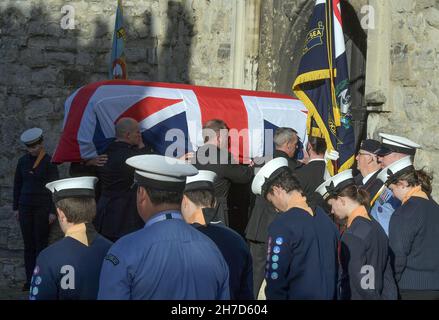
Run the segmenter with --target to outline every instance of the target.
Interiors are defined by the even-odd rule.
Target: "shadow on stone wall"
[[[72,3],[77,6],[75,30],[63,30],[60,26],[62,5],[57,5],[41,0],[13,3],[7,7],[0,7],[0,85],[0,146],[3,150],[0,154],[0,293],[0,298],[14,297],[14,291],[4,291],[4,287],[17,288],[25,278],[22,257],[23,246],[18,224],[12,216],[11,210],[13,177],[17,160],[26,151],[19,143],[19,136],[25,129],[35,126],[41,127],[45,133],[45,144],[48,151],[52,153],[58,141],[61,130],[64,113],[63,107],[65,99],[79,87],[92,82],[108,79],[109,61],[111,53],[115,8],[115,2],[99,4],[95,3]],[[175,1],[168,1],[166,36],[152,34],[154,18],[149,10],[141,12],[135,8],[126,8],[124,15],[127,32],[126,51],[129,78],[137,80],[190,83],[189,63],[194,25],[193,17],[182,4]],[[61,170],[61,176],[67,176],[67,167]]]

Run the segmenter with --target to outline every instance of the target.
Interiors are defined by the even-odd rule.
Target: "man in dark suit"
[[[218,119],[214,119],[206,122],[203,128],[203,135],[205,144],[198,149],[192,161],[195,167],[199,170],[204,170],[211,171],[217,174],[217,178],[214,183],[214,191],[217,202],[217,217],[207,217],[207,223],[214,221],[222,221],[224,224],[229,225],[227,201],[230,188],[232,183],[241,184],[247,184],[252,180],[253,174],[253,170],[250,166],[240,164],[228,150],[229,145],[228,136],[228,128],[224,121]]]
[[[375,153],[377,152],[381,145],[379,141],[371,139],[366,139],[361,142],[360,149],[356,157],[357,163],[357,167],[360,172],[355,178],[356,184],[368,192],[370,196],[371,202],[382,186],[384,184],[377,177],[378,173],[380,172],[381,166]]]
[[[273,206],[269,203],[261,196],[257,195],[255,198],[255,202],[246,230],[246,238],[249,242],[251,255],[253,260],[253,284],[255,297],[257,298],[260,288],[264,279],[266,261],[268,234],[268,227],[275,218],[277,214]],[[273,158],[278,158],[280,157],[288,159],[288,167],[294,171],[298,165],[297,161],[293,158],[298,146],[298,141],[297,132],[290,128],[278,128],[275,133],[274,138],[275,149],[273,154]]]
[[[114,242],[123,236],[142,228],[144,224],[138,215],[136,205],[136,190],[132,186],[134,169],[129,166],[125,163],[126,159],[138,155],[151,153],[151,150],[144,146],[140,132],[138,122],[131,118],[122,118],[115,124],[116,140],[109,145],[105,151],[108,157],[108,161],[102,166],[96,167],[97,175],[101,183],[101,195],[97,205],[97,214],[94,223],[96,230],[105,237]]]
[[[299,167],[295,173],[301,185],[302,189],[306,196],[309,205],[313,208],[318,205],[325,209],[326,205],[321,195],[315,192],[315,191],[320,184],[324,182],[324,176],[326,165],[324,157],[326,149],[326,143],[324,138],[310,136],[307,145],[306,150],[309,156],[309,161],[306,165]]]

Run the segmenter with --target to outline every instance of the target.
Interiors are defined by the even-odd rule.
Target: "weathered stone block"
[[[439,10],[435,8],[429,8],[425,13],[425,18],[426,20],[429,25],[435,28],[439,28]]]
[[[76,64],[79,65],[83,65],[88,66],[92,64],[93,63],[93,59],[92,55],[88,53],[81,52],[76,55]]]
[[[35,48],[31,47],[23,50],[20,53],[20,62],[23,64],[28,66],[32,68],[37,68],[46,67],[48,64],[46,60],[46,56],[44,50],[40,48]]]
[[[220,44],[217,55],[218,59],[220,59],[225,60],[230,58],[231,50],[231,44],[227,43],[225,44]]]
[[[73,87],[77,88],[83,85],[88,82],[87,77],[85,73],[74,69],[63,69],[61,73],[63,75],[64,85],[69,87]]]
[[[28,104],[26,105],[25,116],[27,119],[31,120],[39,117],[46,116],[52,113],[53,111],[53,104],[50,100],[46,98],[45,98],[33,100]]]
[[[0,228],[0,247],[5,247],[7,245],[8,233],[9,229],[5,228]]]
[[[145,62],[146,60],[146,48],[138,47],[125,48],[127,61],[129,61],[133,63],[140,62]]]

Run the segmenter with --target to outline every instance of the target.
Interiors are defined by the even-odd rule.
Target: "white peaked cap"
[[[206,170],[199,170],[197,174],[193,176],[187,177],[186,184],[204,181],[213,183],[217,175],[215,172]]]
[[[193,176],[187,177],[185,191],[195,190],[199,190],[208,189],[213,190],[213,183],[218,175],[215,172],[206,170],[199,170],[198,174]]]
[[[395,135],[380,133],[379,135],[382,139],[380,151],[379,149],[377,154],[381,154],[385,155],[386,153],[395,152],[402,153],[410,155],[415,155],[417,149],[422,146],[414,142],[407,138]]]
[[[32,128],[23,132],[20,137],[21,142],[27,145],[28,145],[32,144],[36,142],[42,137],[43,131],[41,128]]]
[[[412,156],[407,156],[393,163],[386,167],[378,174],[377,178],[381,180],[383,183],[387,183],[388,184],[393,181],[399,176],[404,173],[412,169],[414,169],[413,167],[413,163],[411,157]]]
[[[273,173],[280,168],[285,167],[289,168],[288,167],[288,162],[287,158],[279,157],[271,160],[262,167],[258,172],[254,178],[252,184],[252,192],[257,195],[262,195],[262,188],[266,180],[270,179]]]
[[[351,168],[341,172],[331,177],[321,184],[315,191],[321,195],[326,200],[330,195],[334,195],[340,191],[344,188],[349,185],[354,184],[354,181]]]
[[[194,166],[185,162],[185,161],[169,157],[158,155],[138,155],[130,158],[126,160],[126,164],[136,169],[135,170],[135,180],[138,184],[162,190],[169,190],[182,191],[186,183],[186,177],[195,175],[199,172]]]
[[[90,176],[83,176],[85,177],[80,177],[64,179],[54,181],[46,184],[46,188],[50,190],[53,194],[54,202],[64,198],[81,197],[94,197],[95,195],[94,191],[96,182],[98,181],[98,178]]]

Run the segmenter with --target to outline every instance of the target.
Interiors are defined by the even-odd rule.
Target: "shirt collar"
[[[370,173],[363,178],[362,180],[363,184],[366,184],[370,179],[373,175],[379,171],[379,169],[375,171],[371,173]]]

